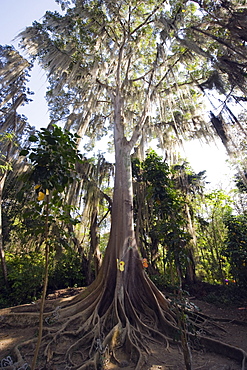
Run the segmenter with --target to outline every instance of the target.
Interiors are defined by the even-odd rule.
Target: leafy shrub
[[[83,286],[85,283],[85,281],[82,270],[81,259],[78,253],[74,252],[73,249],[65,252],[61,257],[54,265],[50,272],[49,281],[48,286],[51,290],[77,286]]]
[[[227,239],[226,241],[227,245],[224,254],[228,258],[231,268],[231,272],[238,286],[246,287],[247,283],[247,215],[236,215],[238,216],[230,215],[225,221],[228,230],[227,233]]]
[[[31,252],[28,254],[24,254],[24,253],[17,255],[6,253],[6,260],[8,272],[8,280],[9,286],[5,287],[0,268],[0,308],[29,303],[40,298],[43,281],[44,265],[44,257],[39,253]],[[60,289],[77,286],[84,286],[85,280],[82,271],[81,262],[79,254],[71,250],[65,252],[59,260],[50,267],[49,290]]]
[[[28,254],[24,254],[24,253],[16,255],[6,253],[6,261],[8,272],[8,279],[9,287],[4,286],[3,282],[1,282],[0,295],[0,307],[13,306],[28,303],[40,297],[42,282],[43,267],[44,265],[43,258],[40,253],[31,252]]]
[[[204,299],[206,302],[211,303],[219,307],[234,306],[240,306],[245,304],[246,300],[246,288],[236,286],[235,282],[230,284],[225,286],[223,285],[213,286],[212,284],[212,291],[208,292]]]
[[[157,274],[155,275],[151,275],[150,278],[154,284],[155,284],[158,289],[162,291],[167,290],[169,283],[167,277],[162,274]]]

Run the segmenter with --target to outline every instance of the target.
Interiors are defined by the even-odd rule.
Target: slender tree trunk
[[[40,305],[39,320],[39,329],[37,342],[31,367],[31,370],[35,370],[38,357],[39,349],[41,344],[43,332],[44,311],[46,294],[47,292],[48,281],[49,267],[49,248],[50,250],[49,243],[49,223],[49,196],[47,193],[46,208],[46,213],[45,234],[45,259],[44,278],[43,287]]]
[[[7,172],[5,172],[0,181],[0,254],[2,271],[4,279],[6,286],[8,286],[7,268],[5,259],[5,255],[3,245],[3,231],[2,212],[2,201],[3,189],[5,181],[7,174]]]
[[[93,211],[92,211],[90,227],[90,252],[89,261],[88,280],[88,284],[92,283],[92,282],[94,278],[92,271],[91,265],[92,259],[93,259],[95,271],[95,278],[98,274],[101,263],[101,260],[99,246],[98,225],[98,212],[97,207],[94,207]]]
[[[189,208],[188,204],[186,204],[186,212],[188,223],[188,230],[192,237],[192,240],[187,247],[188,249],[188,259],[186,269],[186,275],[185,279],[187,283],[192,284],[196,282],[195,266],[194,255],[194,251],[196,247],[196,239],[195,230],[193,225]]]
[[[222,283],[224,283],[224,273],[222,269],[221,262],[221,257],[218,245],[221,245],[221,242],[223,245],[223,240],[222,243],[219,237],[219,231],[217,227],[217,217],[214,216],[214,212],[213,211],[212,218],[212,243],[213,247],[215,250],[216,257],[215,259],[216,265],[215,265],[218,277],[221,279]]]

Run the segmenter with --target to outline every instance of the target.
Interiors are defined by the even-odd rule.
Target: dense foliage
[[[192,236],[188,233],[185,206],[185,200],[181,191],[176,188],[176,184],[172,177],[172,171],[166,162],[154,152],[150,151],[142,163],[137,159],[133,159],[133,171],[135,195],[134,201],[135,209],[136,225],[140,242],[140,246],[143,256],[150,261],[150,265],[149,272],[152,274],[160,272],[166,275],[168,282],[171,278],[174,284],[174,276],[171,276],[172,267],[173,263],[178,272],[179,270],[179,279],[185,278],[186,272],[186,266],[190,260],[188,250],[188,244]],[[175,273],[176,279],[177,281],[177,273]]]
[[[147,259],[147,271],[154,281],[161,289],[182,282],[188,287],[188,269],[192,265],[197,279],[207,282],[225,284],[233,281],[240,286],[245,286],[246,278],[246,249],[244,244],[246,223],[246,215],[232,216],[231,198],[219,190],[201,195],[202,187],[199,193],[194,193],[192,200],[185,196],[184,189],[186,181],[181,179],[181,165],[169,167],[165,161],[152,150],[143,162],[136,158],[132,159],[134,193],[135,225],[139,238],[139,245],[142,257]],[[59,165],[58,178],[65,176],[75,179],[70,173],[62,173],[58,160],[62,159],[63,151],[59,139],[61,133],[66,150],[68,152],[71,138],[55,127],[54,131],[42,130],[40,134],[45,151],[44,164],[41,148],[37,143],[38,135],[30,137],[35,146],[30,153],[34,153],[33,159],[43,163],[41,172],[30,170],[24,175],[25,183],[18,194],[17,199],[25,199],[25,203],[19,210],[20,202],[14,213],[9,213],[8,226],[12,236],[6,234],[5,241],[9,288],[5,287],[3,280],[1,286],[1,306],[21,304],[35,300],[40,297],[42,287],[44,255],[42,251],[43,234],[45,218],[42,222],[42,201],[37,201],[37,196],[49,186],[47,173],[54,172],[55,164]],[[93,256],[90,252],[90,243],[88,252],[84,249],[76,249],[73,240],[74,235],[66,225],[73,223],[77,229],[80,216],[77,221],[69,216],[70,212],[80,215],[80,211],[68,205],[57,187],[52,201],[50,218],[52,235],[49,241],[51,250],[50,258],[48,290],[85,285],[87,278],[87,271],[84,264],[91,263],[94,270]],[[189,221],[185,206],[188,205],[193,219],[196,237],[196,248],[191,245],[193,237],[188,226]],[[105,244],[104,239],[108,233],[107,222],[98,235],[101,251],[104,252]],[[3,209],[6,213],[8,206],[16,201],[7,198],[3,204]],[[196,177],[187,166],[187,176],[195,182]],[[43,177],[46,184],[32,191],[34,184],[41,183]],[[48,145],[51,145],[51,157],[48,158]],[[85,260],[86,254],[91,260]],[[58,159],[51,160],[53,155]],[[35,153],[39,153],[39,159]],[[54,146],[57,141],[58,147]]]
[[[246,227],[247,223],[247,219],[246,214],[241,215],[232,215],[225,219],[225,223],[227,227],[227,234],[225,251],[224,255],[228,258],[231,268],[231,272],[233,277],[237,284],[243,287],[246,287],[247,279],[247,231]]]

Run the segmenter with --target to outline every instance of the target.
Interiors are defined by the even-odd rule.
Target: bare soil
[[[241,348],[247,352],[247,296],[245,302],[241,301],[241,303],[235,302],[234,306],[227,305],[219,307],[212,303],[205,302],[199,295],[190,298],[190,300],[200,313],[207,317],[207,329],[210,328],[210,333],[214,339],[227,343],[232,346]],[[186,369],[184,362],[182,349],[178,343],[172,344],[168,349],[155,342],[150,338],[149,348],[150,352],[147,358],[147,362],[143,370],[181,370]],[[243,370],[245,367],[239,362],[233,360],[226,356],[218,355],[211,351],[197,348],[195,343],[191,346],[192,360],[192,370]],[[25,330],[1,325],[0,328],[0,369],[7,369],[4,359],[9,359],[8,356],[12,356],[12,350],[15,344],[21,341],[33,338],[37,333],[37,328],[31,327],[26,327]],[[48,295],[47,300],[63,299],[79,293],[83,288],[70,288],[61,290]],[[104,364],[104,369],[109,370],[122,368],[134,370],[134,365],[130,362],[126,361],[126,358],[123,353],[123,360],[120,367],[111,362]],[[2,323],[4,323],[4,311],[1,310]],[[121,359],[121,352],[118,354]],[[51,370],[61,370],[55,368]]]

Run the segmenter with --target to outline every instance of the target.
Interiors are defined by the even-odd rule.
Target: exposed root
[[[200,340],[202,345],[207,349],[217,353],[223,356],[232,358],[233,359],[238,361],[241,365],[241,370],[245,370],[246,369],[245,364],[246,364],[247,354],[243,349],[229,345],[220,341],[211,338],[205,337],[201,337]]]
[[[101,281],[78,295],[70,300],[60,301],[56,304],[47,301],[44,324],[44,332],[37,362],[37,369],[92,369],[104,369],[109,361],[115,363],[119,368],[128,364],[134,365],[136,369],[142,369],[151,353],[149,345],[152,341],[156,343],[162,343],[164,350],[169,348],[170,344],[178,343],[181,338],[181,334],[175,313],[168,301],[145,276],[145,284],[133,296],[133,291],[129,290],[128,286],[114,283],[122,289],[115,289],[105,284]],[[189,320],[189,326],[193,326],[193,332],[187,334],[192,348],[205,348],[238,361],[244,370],[247,355],[245,351],[241,349],[222,342],[205,335],[208,318],[200,313],[191,312],[188,314]],[[2,325],[8,326],[23,327],[25,323],[30,326],[38,326],[38,313],[36,307],[26,305],[21,307],[5,310],[5,314],[2,318]],[[26,363],[31,363],[37,337],[34,337],[16,345],[13,349],[13,355],[16,363],[8,369],[18,369]],[[219,325],[215,324],[217,329],[222,329]],[[1,310],[0,315],[4,315],[4,310]]]

